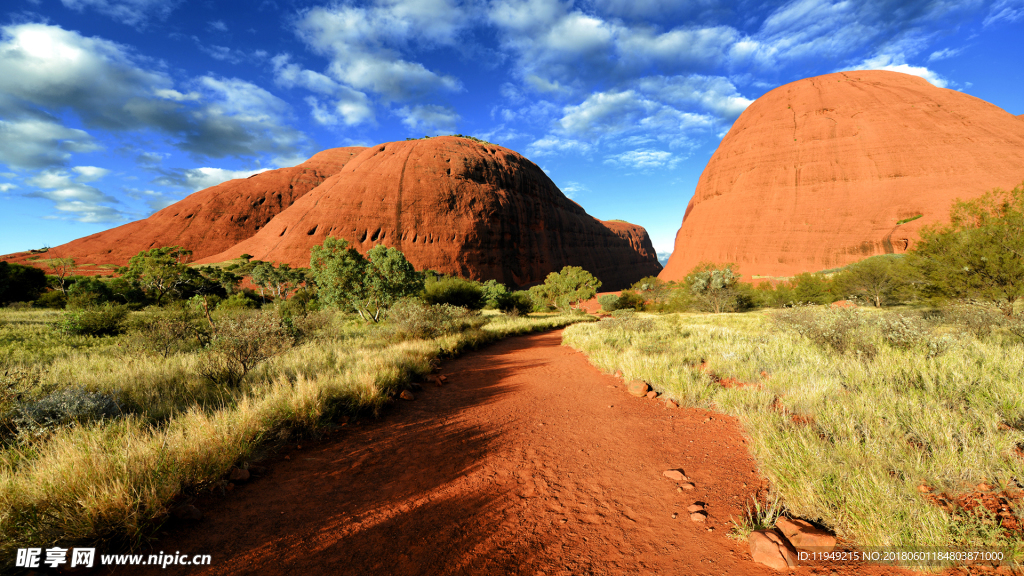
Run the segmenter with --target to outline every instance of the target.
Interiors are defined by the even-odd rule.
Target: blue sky
[[[448,133],[473,135],[519,151],[540,165],[561,189],[599,219],[621,218],[647,227],[659,252],[668,252],[701,172],[734,120],[751,101],[775,87],[801,78],[848,69],[889,69],[920,75],[937,85],[975,95],[1020,116],[1024,110],[1024,0],[840,1],[740,2],[647,0],[381,0],[374,2],[135,0],[5,0],[0,30],[0,254],[58,244],[146,216],[196,190],[258,171],[297,164],[321,149]]]

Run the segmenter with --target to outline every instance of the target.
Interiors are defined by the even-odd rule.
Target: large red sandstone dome
[[[193,258],[201,258],[220,252],[253,235],[275,216],[336,172],[365,148],[359,147],[326,149],[298,166],[268,171],[243,179],[231,180],[195,193],[147,218],[94,234],[51,249],[44,257],[74,257],[79,264],[126,264],[131,257],[144,250],[177,245],[193,251]],[[26,253],[17,256],[11,260],[25,260]]]
[[[983,100],[952,90],[937,88],[919,77],[885,71],[840,72],[802,80],[774,89],[751,104],[736,121],[705,168],[676,237],[674,252],[660,277],[679,281],[701,261],[736,264],[746,280],[759,276],[788,276],[842,266],[875,254],[904,252],[917,238],[921,227],[947,221],[952,200],[974,198],[996,187],[1008,189],[1024,181],[1024,121]],[[897,222],[922,215],[901,225]]]
[[[321,244],[328,235],[346,239],[364,253],[378,243],[400,249],[416,268],[433,270],[479,280],[494,279],[517,287],[542,282],[546,275],[567,265],[582,266],[603,281],[606,289],[620,288],[661,270],[652,243],[643,228],[622,222],[603,223],[588,215],[579,205],[565,197],[541,169],[513,150],[460,137],[437,137],[427,139],[388,143],[366,149],[339,172],[288,208],[252,237],[219,254],[205,258],[205,262],[224,261],[247,253],[260,260],[308,266],[311,246]]]

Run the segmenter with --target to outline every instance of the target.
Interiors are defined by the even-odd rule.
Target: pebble
[[[232,467],[228,475],[228,479],[233,482],[243,482],[247,481],[250,477],[250,473],[248,470],[236,467]]]
[[[648,392],[646,396],[650,399],[654,399],[658,397],[658,392],[652,390]]]
[[[410,401],[415,400],[415,396],[409,391],[407,390],[403,390],[400,395],[400,399]]]
[[[695,503],[688,507],[687,511],[691,513],[705,511],[704,506],[698,503]]]
[[[681,484],[680,488],[683,490],[691,491],[695,489],[695,485],[694,484],[689,482],[684,482],[686,483]]]
[[[707,514],[704,512],[692,512],[690,516],[691,521],[699,523],[704,523],[707,519]]]
[[[683,482],[688,480],[683,471],[678,469],[670,469],[663,472],[664,476],[674,481],[679,482]]]

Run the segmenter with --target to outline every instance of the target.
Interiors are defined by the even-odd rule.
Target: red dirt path
[[[132,574],[439,574],[686,574],[769,575],[777,572],[751,561],[746,543],[727,538],[730,516],[740,517],[744,501],[764,486],[736,421],[703,410],[666,408],[661,402],[627,396],[621,380],[598,372],[581,353],[561,346],[561,331],[507,339],[444,365],[447,383],[442,389],[427,384],[415,401],[398,403],[383,420],[346,427],[318,445],[295,446],[268,464],[268,474],[205,506],[206,518],[193,524],[180,524],[153,550],[212,555],[212,566],[123,571]],[[862,567],[800,567],[797,574],[883,574],[891,571]],[[696,485],[695,491],[681,493],[662,471],[680,467]],[[703,501],[710,516],[706,525],[691,522],[685,508]]]

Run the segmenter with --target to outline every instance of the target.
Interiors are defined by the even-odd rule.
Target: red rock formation
[[[337,174],[276,217],[256,235],[223,252],[204,259],[207,263],[227,260],[246,252],[261,260],[308,266],[310,247],[322,243],[328,235],[346,239],[363,253],[378,243],[401,249],[414,266],[478,280],[495,279],[515,287],[541,283],[547,274],[568,265],[581,265],[603,281],[605,289],[617,289],[660,270],[652,244],[643,228],[622,222],[603,223],[588,215],[580,206],[565,197],[538,166],[512,150],[459,137],[439,137],[421,140],[386,143],[365,150]]]
[[[802,80],[777,88],[755,101],[741,114],[705,168],[676,237],[674,252],[660,277],[679,281],[700,261],[735,262],[746,280],[758,276],[784,276],[842,266],[875,254],[901,252],[912,246],[923,226],[947,221],[952,200],[974,198],[996,187],[1009,189],[1024,180],[1024,122],[994,105],[956,91],[937,88],[918,77],[887,71],[858,71],[831,74]],[[920,215],[917,219],[901,224],[897,222]]]
[[[365,148],[352,147],[323,150],[298,166],[268,171],[243,179],[231,180],[197,192],[147,218],[88,236],[51,249],[48,254],[37,254],[43,258],[73,257],[81,264],[127,264],[128,259],[143,250],[175,245],[193,250],[193,258],[198,259],[220,252],[253,235],[279,213],[339,170]],[[29,253],[13,255],[12,261],[25,261]]]

